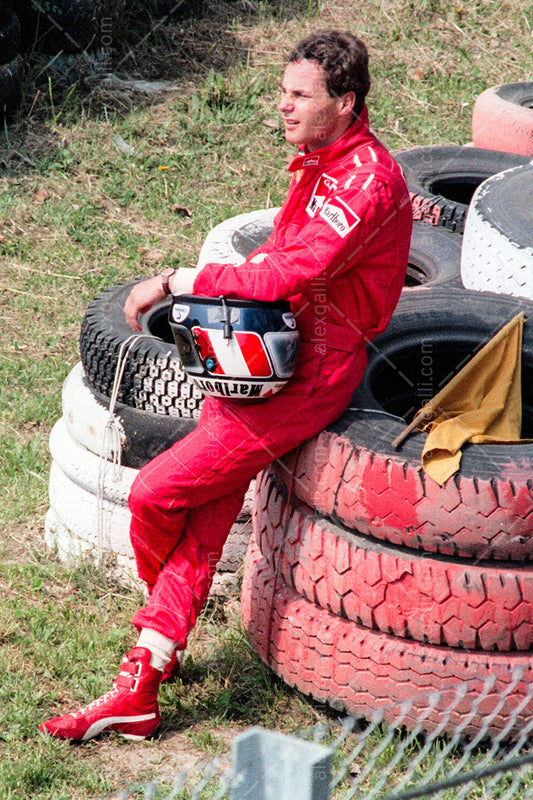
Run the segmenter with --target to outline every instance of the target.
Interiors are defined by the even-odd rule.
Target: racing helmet
[[[299,336],[289,302],[284,301],[272,303],[246,300],[185,295],[173,296],[169,311],[169,322],[183,367],[188,376],[206,395],[250,401],[270,397],[281,389],[293,374]]]

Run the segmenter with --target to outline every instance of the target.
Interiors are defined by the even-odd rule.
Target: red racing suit
[[[277,395],[257,403],[244,404],[230,399],[205,398],[196,430],[141,468],[130,493],[132,519],[130,533],[140,578],[147,583],[150,595],[147,605],[133,616],[135,626],[152,628],[175,640],[181,649],[207,597],[224,542],[242,504],[249,481],[271,461],[288,452],[338,418],[346,408],[366,366],[366,345],[387,326],[403,286],[409,251],[412,213],[408,191],[398,165],[369,129],[366,107],[343,137],[321,150],[298,154],[289,167],[292,177],[287,197],[279,213],[270,239],[241,265],[206,264],[194,281],[194,293],[206,296],[230,296],[267,301],[289,299],[301,335],[295,375]]]

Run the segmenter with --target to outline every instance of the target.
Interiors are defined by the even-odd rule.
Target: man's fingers
[[[133,286],[127,298],[124,306],[124,310],[126,321],[134,331],[141,331],[141,327],[139,323],[139,314],[147,312],[155,303],[160,301],[166,296],[159,276],[147,279],[138,283]]]

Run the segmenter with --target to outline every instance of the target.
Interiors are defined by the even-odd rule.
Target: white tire
[[[272,231],[275,217],[280,209],[276,208],[258,210],[231,217],[211,229],[203,243],[198,258],[198,267],[202,267],[207,263],[226,263],[237,264],[242,263],[251,251],[264,243]]]
[[[109,459],[120,457],[120,461],[126,466],[138,469],[158,454],[167,449],[194,429],[197,420],[167,415],[155,414],[126,406],[121,403],[115,403],[113,415],[109,413],[110,399],[92,388],[86,377],[81,361],[71,371],[64,382],[62,393],[62,409],[65,422],[69,434],[73,439],[91,452],[100,455],[105,451],[105,457]]]
[[[130,584],[139,585],[134,556],[129,537],[131,514],[128,507],[129,491],[139,470],[133,468],[116,466],[85,447],[71,436],[71,432],[82,437],[88,434],[82,424],[67,424],[65,417],[61,417],[52,430],[50,437],[50,449],[53,458],[50,471],[49,490],[50,507],[45,520],[45,540],[48,547],[56,550],[60,559],[67,564],[86,557],[103,566],[109,575]],[[236,577],[241,568],[251,531],[250,510],[253,489],[251,486],[238,520],[231,529],[219,562],[211,593],[220,595],[236,588]],[[97,447],[96,440],[91,433],[90,445]]]
[[[65,426],[68,433],[74,441],[94,454],[101,455],[107,426],[111,418],[108,407],[99,401],[86,383],[82,363],[78,362],[68,375],[63,384],[62,391],[62,409]],[[126,435],[124,428],[119,419],[115,418],[114,426],[118,435],[118,441],[121,446],[125,443]],[[119,455],[116,447],[110,451],[110,456]]]
[[[461,278],[466,288],[482,291],[488,291],[533,299],[533,163],[502,172],[486,180],[477,188],[471,202],[464,230],[461,260]]]
[[[96,563],[102,563],[113,576],[134,583],[136,573],[133,553],[129,539],[129,525],[131,517],[128,506],[129,490],[138,470],[125,467],[116,467],[112,462],[107,462],[78,443],[69,434],[63,417],[55,424],[50,436],[50,448],[53,459],[50,472],[49,487],[50,508],[45,521],[45,539],[48,546],[56,549],[61,560],[71,563],[83,557],[89,557]]]

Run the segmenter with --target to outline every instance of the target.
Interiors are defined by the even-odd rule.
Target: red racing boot
[[[124,659],[119,673],[111,690],[77,712],[48,720],[39,726],[39,730],[58,738],[76,741],[86,741],[108,730],[112,730],[129,739],[143,739],[155,733],[161,721],[157,700],[158,687],[163,673],[150,665],[151,652],[147,649],[134,647]]]
[[[161,679],[161,684],[174,682],[178,677],[184,655],[184,651],[174,650],[170,660],[164,668]]]

